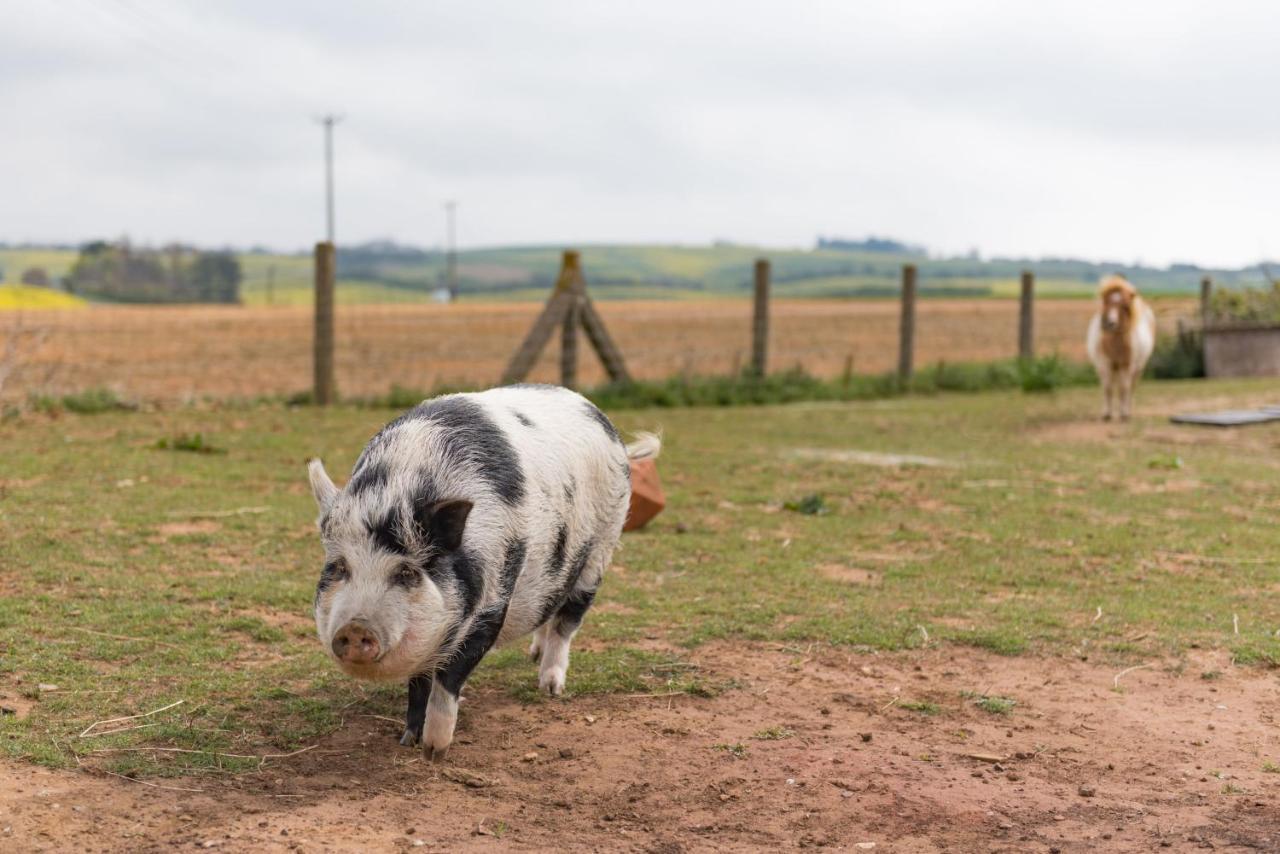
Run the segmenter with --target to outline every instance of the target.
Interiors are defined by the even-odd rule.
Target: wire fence
[[[36,396],[55,397],[104,387],[127,399],[165,402],[295,395],[309,391],[312,381],[313,313],[309,306],[251,307],[223,306],[93,306],[82,309],[0,312],[0,401],[17,404]],[[535,303],[487,303],[360,305],[339,302],[335,312],[335,377],[340,398],[382,396],[394,386],[426,391],[444,386],[494,385],[542,306]],[[601,301],[596,304],[636,379],[718,375],[745,370],[751,359],[752,303],[747,298],[700,301]],[[777,300],[770,304],[769,368],[772,373],[798,368],[816,376],[835,377],[847,370],[866,374],[894,371],[897,361],[899,304],[894,300]],[[916,306],[915,364],[996,360],[1017,355],[1018,302],[1000,299],[926,299]],[[1092,300],[1042,299],[1035,303],[1036,352],[1083,360],[1085,327],[1094,308]],[[552,343],[533,366],[530,381],[559,381],[558,343]],[[605,381],[604,371],[589,349],[582,349],[578,378],[584,387]],[[1163,328],[1172,330],[1175,317],[1194,308],[1194,299],[1156,301]]]

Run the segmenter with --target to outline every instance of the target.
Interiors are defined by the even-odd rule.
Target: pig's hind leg
[[[432,678],[430,674],[421,674],[410,678],[408,685],[408,705],[406,715],[406,729],[400,740],[401,745],[408,746],[413,746],[419,743],[422,738],[428,701],[431,690]]]
[[[608,564],[609,553],[597,553],[587,571],[580,576],[567,598],[544,627],[545,631],[541,642],[542,653],[539,671],[539,688],[554,696],[563,693],[567,673],[572,638],[579,628],[587,611],[591,607],[603,574],[603,566]]]
[[[539,661],[546,644],[546,636],[550,628],[550,621],[536,628],[532,634],[529,650],[529,656],[535,662]]]

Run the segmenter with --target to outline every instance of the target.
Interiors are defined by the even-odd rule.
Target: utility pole
[[[333,114],[327,114],[316,119],[324,128],[325,164],[326,190],[326,239],[331,245],[334,241],[334,189],[333,166],[333,126],[342,120],[341,116]]]
[[[450,200],[445,203],[447,218],[446,286],[450,296],[450,301],[456,300],[458,293],[457,264],[456,229],[456,217],[457,201]]]

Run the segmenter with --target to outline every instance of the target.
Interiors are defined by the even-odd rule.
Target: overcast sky
[[[778,246],[810,246],[817,235],[887,235],[925,244],[933,250],[1235,265],[1280,253],[1280,3],[1221,1],[812,2],[545,0],[434,2],[0,0],[0,240],[78,241],[89,237],[301,248],[323,236],[322,144],[315,116],[331,110],[346,116],[336,133],[339,242],[387,237],[428,247],[443,242],[445,199],[460,200],[460,244],[736,241]]]

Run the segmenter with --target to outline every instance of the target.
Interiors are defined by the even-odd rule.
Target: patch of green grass
[[[574,651],[564,700],[541,699],[535,669],[516,645],[488,656],[475,673],[472,688],[553,705],[586,694],[710,694],[733,689],[731,668],[695,667],[685,652],[711,641],[833,645],[889,651],[917,648],[926,626],[931,646],[968,645],[1007,655],[1072,656],[1087,639],[1092,660],[1122,668],[1161,655],[1175,660],[1190,648],[1231,651],[1239,664],[1273,666],[1280,661],[1280,602],[1270,595],[1280,554],[1280,528],[1270,524],[1270,508],[1280,505],[1280,480],[1256,448],[1280,444],[1280,424],[1208,436],[1142,413],[1245,404],[1271,393],[1267,380],[1144,385],[1135,422],[1093,435],[1096,388],[1026,396],[1021,390],[739,408],[652,409],[611,413],[622,430],[664,428],[666,439],[659,467],[668,489],[668,508],[642,531],[627,535]],[[36,700],[29,716],[0,716],[0,753],[52,765],[97,764],[146,777],[258,766],[256,757],[314,745],[351,714],[403,715],[404,686],[357,684],[334,669],[316,641],[309,613],[322,557],[301,461],[321,455],[334,473],[348,471],[365,443],[391,415],[385,410],[355,407],[285,409],[275,405],[158,412],[21,413],[0,423],[0,693]],[[149,712],[181,700],[148,728],[85,739],[74,737],[94,721]],[[931,456],[942,466],[865,465],[837,453],[796,455],[797,448]],[[215,435],[228,454],[156,453],[156,436]],[[830,514],[778,512],[781,496],[822,495]],[[830,568],[870,568],[877,583],[857,584]],[[1177,455],[1183,461],[1176,480],[1147,461]],[[1154,626],[1161,630],[1139,646],[1126,640]],[[197,751],[161,754],[155,746]],[[41,682],[67,690],[39,692]]]
[[[780,725],[760,730],[753,734],[752,738],[758,740],[783,740],[791,738],[796,735],[795,731]]]
[[[799,499],[783,502],[783,508],[793,512],[811,516],[825,515],[831,512],[829,506],[820,494],[810,494]]]
[[[900,701],[896,705],[901,708],[929,716],[935,715],[941,712],[941,706],[935,703],[928,701]]]
[[[137,409],[137,405],[124,399],[111,389],[99,387],[88,389],[59,397],[36,396],[31,399],[30,404],[33,409],[39,412],[49,413],[68,412],[78,414],[96,414]]]
[[[163,437],[154,444],[157,449],[207,454],[223,454],[227,453],[226,449],[214,445],[207,441],[202,433],[183,433],[170,437]]]
[[[741,743],[719,743],[712,746],[712,749],[724,752],[736,759],[745,759],[748,754],[748,750],[747,746]]]
[[[615,644],[603,650],[575,650],[571,662],[571,676],[566,685],[567,696],[620,693],[627,694],[685,694],[704,697],[716,696],[725,686],[721,683],[709,682],[700,675],[696,666],[671,655]],[[500,689],[527,703],[540,702],[549,698],[537,688],[536,667],[520,649],[511,648],[493,652],[475,677],[476,684]]]
[[[989,695],[966,692],[962,695],[970,700],[976,707],[991,714],[1007,716],[1011,714],[1017,704],[1016,700],[996,695]]]
[[[1265,773],[1280,773],[1280,764],[1267,760],[1262,763],[1261,770]]]

